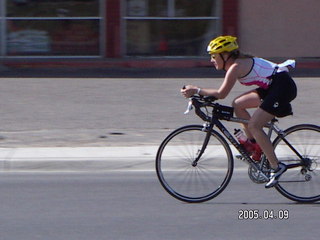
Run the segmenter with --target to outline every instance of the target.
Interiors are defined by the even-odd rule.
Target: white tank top
[[[255,57],[254,59],[253,57],[253,64],[251,69],[248,74],[244,76],[239,79],[239,82],[244,85],[256,85],[264,89],[267,89],[269,85],[270,85],[272,81],[269,77],[273,75],[274,73],[281,72],[285,71],[288,72],[288,66],[295,67],[295,60],[288,60],[280,64],[277,64],[267,60],[260,58]]]

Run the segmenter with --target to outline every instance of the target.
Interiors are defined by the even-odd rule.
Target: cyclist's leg
[[[275,117],[271,114],[267,112],[260,108],[258,108],[254,113],[249,122],[248,126],[249,130],[263,151],[267,158],[269,162],[272,169],[277,169],[278,167],[278,160],[274,152],[274,148],[269,138],[263,130],[263,127]]]
[[[249,130],[252,134],[262,149],[266,156],[269,162],[272,169],[278,169],[278,160],[274,152],[274,149],[272,145],[270,140],[263,130],[263,126],[266,124],[276,116],[281,117],[285,116],[291,113],[291,108],[290,101],[295,98],[296,94],[296,88],[294,83],[290,77],[287,73],[280,73],[273,76],[273,80],[271,86],[265,91],[258,88],[257,92],[263,101],[260,106],[255,112],[249,122],[248,126]]]
[[[251,90],[249,91],[244,93],[234,99],[232,105],[234,107],[234,111],[237,117],[248,120],[252,117],[251,116],[247,110],[248,109],[253,108],[257,108],[261,103],[261,99],[256,90]],[[248,128],[247,124],[242,124],[244,130],[246,134],[249,139],[252,139],[253,137]]]

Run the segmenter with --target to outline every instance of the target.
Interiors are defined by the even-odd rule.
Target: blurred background
[[[0,57],[3,64],[17,60],[24,62],[44,59],[48,62],[69,59],[84,60],[93,59],[106,61],[110,60],[143,59],[188,59],[199,62],[203,61],[208,62],[208,57],[206,53],[206,46],[211,39],[219,35],[234,35],[238,36],[240,46],[243,51],[262,57],[271,58],[286,58],[290,57],[312,59],[320,57],[320,50],[317,46],[320,39],[320,33],[318,25],[320,18],[318,11],[320,7],[320,0],[306,0],[302,1],[282,0],[203,0],[199,1],[189,0],[0,0]]]

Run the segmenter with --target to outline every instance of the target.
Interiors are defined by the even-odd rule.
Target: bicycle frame
[[[204,126],[204,131],[207,131],[207,133],[202,147],[197,157],[194,161],[192,165],[196,166],[198,162],[205,150],[209,141],[211,136],[211,132],[215,125],[229,141],[239,152],[246,162],[254,168],[255,170],[260,172],[261,176],[267,180],[269,179],[261,170],[258,163],[257,163],[251,159],[247,152],[243,147],[233,136],[223,124],[224,123],[220,122],[224,120],[237,123],[247,124],[249,121],[244,119],[231,117],[223,117],[220,115],[215,115],[214,112],[210,120],[210,124],[208,121]],[[264,127],[269,129],[267,134],[270,139],[274,131],[277,135],[277,136],[281,138],[296,155],[301,159],[302,163],[287,164],[287,168],[293,168],[307,165],[304,159],[301,155],[285,138],[283,131],[274,124],[277,122],[277,119],[274,119]],[[210,118],[206,118],[207,120]]]
[[[266,180],[270,179],[260,170],[258,163],[254,162],[248,154],[241,144],[239,144],[235,138],[233,136],[223,124],[217,117],[213,116],[211,119],[211,123],[207,127],[207,134],[204,143],[208,144],[211,135],[211,131],[215,125],[229,141],[239,152],[246,162],[250,165],[257,171],[259,171],[262,176]],[[248,120],[247,120],[236,118],[231,117],[228,121],[238,123],[248,123]],[[202,146],[201,152],[205,150],[206,146]],[[270,135],[272,131],[272,128],[270,128],[269,133]],[[200,153],[198,157],[195,161],[200,158],[202,154],[200,156]],[[268,127],[271,127],[271,125],[268,125]]]

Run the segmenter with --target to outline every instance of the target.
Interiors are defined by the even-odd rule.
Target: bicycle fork
[[[206,136],[202,145],[201,149],[198,151],[196,159],[192,162],[192,166],[195,167],[197,166],[199,160],[205,151],[210,139],[211,135],[211,131],[213,128],[214,124],[212,124],[204,123],[204,125],[202,131],[206,131]]]

